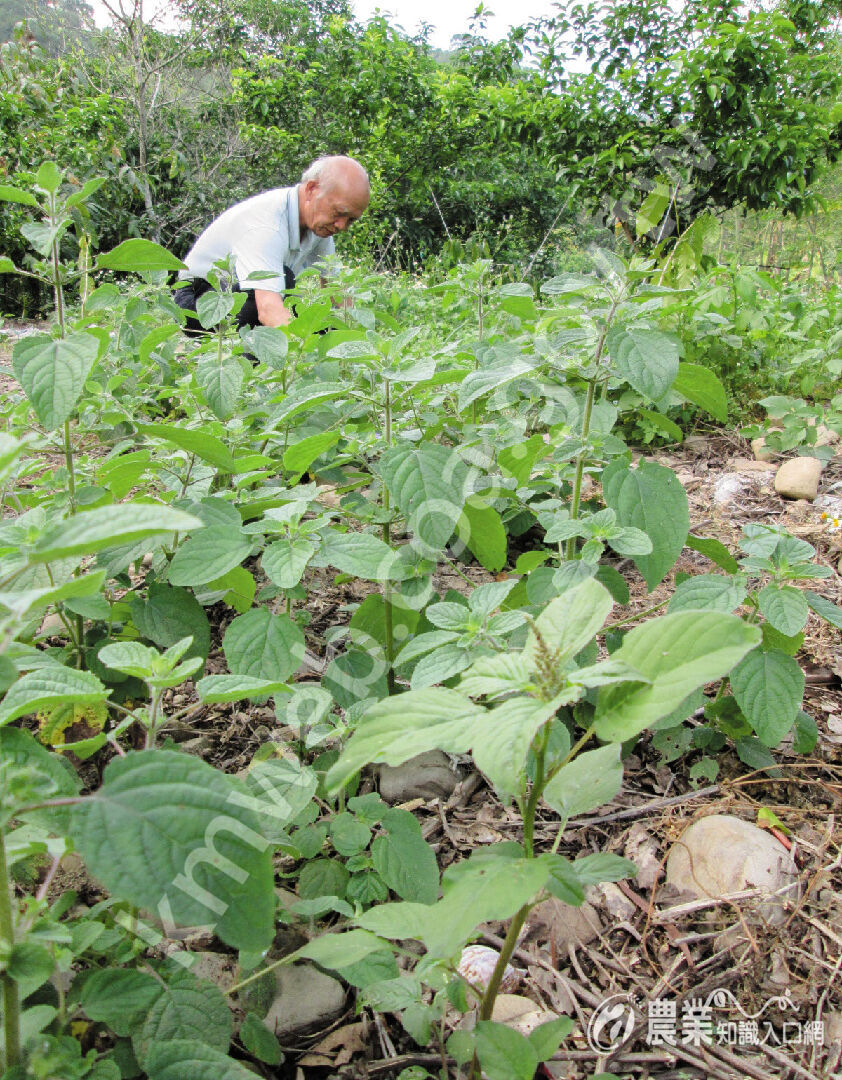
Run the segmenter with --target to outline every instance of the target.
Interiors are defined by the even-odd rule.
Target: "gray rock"
[[[449,757],[440,750],[432,750],[417,756],[396,767],[382,765],[379,772],[380,794],[384,801],[391,804],[404,802],[417,798],[428,800],[436,798],[448,799],[462,778],[458,769],[453,768]]]
[[[768,448],[765,438],[761,436],[752,440],[751,447],[755,460],[761,462],[768,462],[772,461],[778,456],[776,451]]]
[[[795,457],[783,463],[777,472],[774,483],[776,492],[786,498],[797,499],[805,499],[813,503],[818,493],[818,488],[823,464],[819,459],[811,457]]]
[[[750,900],[741,904],[741,910],[757,910],[760,920],[779,926],[785,919],[784,902],[797,899],[797,886],[777,896],[770,895],[797,881],[798,872],[791,854],[771,833],[732,815],[709,815],[691,824],[671,848],[666,865],[666,882],[697,898],[714,898],[756,888],[770,897],[759,902]]]
[[[700,456],[709,455],[711,448],[711,444],[710,439],[706,436],[690,435],[685,437],[683,444],[686,449]]]
[[[276,991],[274,1000],[265,1018],[265,1024],[282,1042],[303,1034],[321,1030],[343,1014],[345,1007],[346,990],[337,979],[323,973],[313,966],[305,963],[278,968],[275,975]]]

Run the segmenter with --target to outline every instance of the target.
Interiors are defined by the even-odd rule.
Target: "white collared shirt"
[[[241,289],[258,289],[282,293],[285,287],[283,267],[288,265],[295,275],[335,251],[333,237],[322,238],[307,230],[301,236],[297,186],[264,192],[234,205],[224,212],[202,232],[185,258],[188,271],[180,273],[182,278],[206,277],[215,263],[233,253],[238,281]],[[248,280],[250,273],[259,272],[273,272],[277,277]]]

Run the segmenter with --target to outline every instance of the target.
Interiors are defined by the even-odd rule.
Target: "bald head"
[[[369,204],[370,194],[368,175],[360,163],[350,157],[338,155],[318,158],[303,174],[298,188],[300,221],[301,227],[310,230],[320,237],[327,237],[343,231],[362,216]]]

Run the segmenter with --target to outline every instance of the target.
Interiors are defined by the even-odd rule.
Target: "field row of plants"
[[[821,595],[822,567],[811,544],[765,524],[746,527],[737,551],[692,528],[686,493],[670,468],[633,456],[623,434],[646,431],[674,441],[690,416],[728,421],[726,390],[702,359],[702,343],[738,350],[744,314],[725,284],[680,285],[665,266],[594,250],[592,273],[559,275],[540,285],[504,282],[487,260],[460,266],[433,288],[336,267],[328,288],[302,274],[296,319],[285,329],[230,330],[239,302],[223,265],[198,309],[207,336],[188,343],[166,282],[180,261],[158,245],[136,238],[96,257],[86,243],[84,206],[99,182],[75,189],[53,163],[43,164],[31,189],[0,187],[0,197],[29,210],[22,230],[35,255],[25,269],[0,258],[0,272],[33,274],[54,289],[55,322],[15,343],[11,366],[23,393],[6,399],[0,449],[4,516],[0,531],[0,970],[3,1080],[48,1077],[238,1080],[252,1075],[241,1061],[278,1066],[282,1051],[263,1021],[270,972],[304,957],[341,976],[369,1009],[397,1015],[412,1039],[493,1080],[528,1080],[573,1028],[565,1017],[524,1036],[490,1019],[499,984],[529,910],[548,895],[579,906],[589,885],[635,874],[634,864],[606,851],[569,860],[558,851],[568,821],[609,801],[622,789],[624,756],[643,733],[714,756],[727,742],[751,768],[771,767],[786,736],[805,754],[816,744],[817,724],[801,709],[805,677],[796,658],[810,611],[842,627],[842,611]],[[441,872],[415,818],[358,786],[370,764],[398,764],[430,749],[469,755],[500,799],[518,810],[523,840],[492,845]],[[269,701],[295,742],[267,741],[243,778],[226,774],[170,741],[207,704]],[[238,958],[240,976],[228,993],[247,1013],[235,1037],[227,995],[189,971],[191,953],[156,948],[177,927],[208,927]],[[472,985],[456,968],[463,948],[486,920],[508,920],[506,942],[487,989]],[[365,597],[324,640],[310,633],[313,599],[325,583],[364,583]],[[110,898],[79,915],[72,892],[56,896],[49,887],[64,854],[76,850]],[[309,932],[307,945],[279,959],[271,950],[280,918],[275,870],[290,859],[298,897],[291,914]],[[628,575],[642,576],[650,593],[666,579],[686,546],[705,560],[705,573],[677,576],[668,598],[631,613]],[[792,312],[792,332],[814,349],[835,313]],[[444,1009],[479,1005],[476,1027],[444,1037]],[[558,820],[555,844],[535,844],[536,815],[549,809]],[[302,678],[306,647],[321,655],[332,652],[321,679]],[[437,592],[436,573],[446,565],[466,579],[462,591]],[[62,260],[62,238],[76,230],[80,260]],[[220,649],[227,671],[205,674],[209,653]],[[174,706],[172,690],[188,684],[187,704]],[[732,288],[756,288],[745,274]]]

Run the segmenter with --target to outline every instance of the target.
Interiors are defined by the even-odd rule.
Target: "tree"
[[[13,41],[15,26],[24,22],[28,36],[50,55],[57,56],[65,52],[69,46],[82,39],[94,29],[93,10],[85,0],[0,0],[0,43]]]

